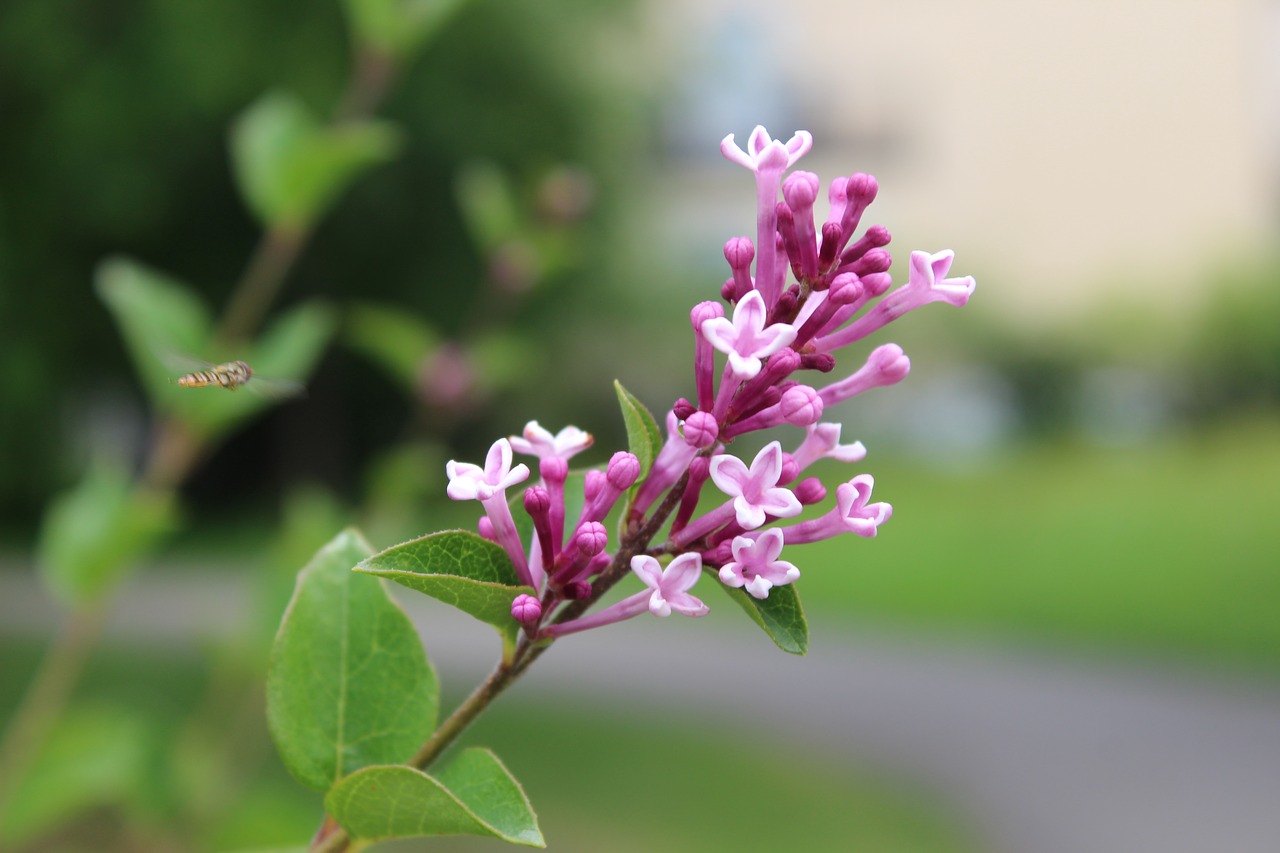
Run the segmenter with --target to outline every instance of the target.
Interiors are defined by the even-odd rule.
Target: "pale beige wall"
[[[651,36],[669,58],[672,90],[682,98],[681,67],[714,78],[694,100],[722,86],[732,130],[743,140],[757,119],[751,110],[761,71],[784,76],[782,110],[777,92],[761,91],[760,112],[786,114],[818,136],[814,155],[803,164],[826,177],[855,170],[873,171],[882,183],[879,217],[893,227],[900,248],[952,248],[989,271],[984,298],[1027,315],[1062,316],[1121,282],[1130,295],[1189,289],[1206,266],[1232,254],[1275,243],[1280,196],[1276,165],[1276,56],[1280,51],[1277,5],[1259,0],[1054,0],[947,3],[936,0],[866,3],[651,0]],[[731,64],[743,62],[724,46],[739,36],[755,46],[758,68],[708,68],[718,54]],[[770,126],[775,135],[788,135],[793,127]]]

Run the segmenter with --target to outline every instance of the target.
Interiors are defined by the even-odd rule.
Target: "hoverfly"
[[[306,391],[301,383],[286,380],[266,379],[257,376],[249,365],[241,359],[216,365],[187,358],[170,357],[169,362],[183,365],[174,369],[186,369],[190,371],[174,380],[180,388],[197,388],[215,386],[234,391],[244,386],[261,395],[277,399],[300,396]]]

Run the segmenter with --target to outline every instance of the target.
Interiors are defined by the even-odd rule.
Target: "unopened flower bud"
[[[818,257],[820,271],[827,272],[835,263],[842,233],[839,223],[828,221],[821,227],[821,244]]]
[[[717,441],[719,433],[719,427],[714,415],[708,412],[697,411],[686,417],[684,425],[684,439],[691,447],[702,449],[710,446]]]
[[[564,482],[568,475],[568,471],[569,467],[566,459],[557,456],[543,458],[540,462],[540,473],[543,479],[550,482]]]
[[[805,354],[801,356],[801,368],[826,373],[831,372],[834,368],[836,364],[836,359],[831,353],[814,353],[812,354]]]
[[[532,516],[548,512],[552,501],[548,491],[544,486],[536,485],[526,489],[523,498],[524,509]]]
[[[623,491],[629,488],[634,484],[640,473],[640,464],[637,456],[625,451],[621,451],[614,454],[606,468],[606,477],[610,486],[619,491]]]
[[[694,331],[700,333],[703,323],[707,320],[725,316],[723,308],[719,303],[711,301],[704,301],[696,305],[690,312],[690,318]]]
[[[562,593],[565,598],[569,600],[580,600],[588,598],[591,594],[592,588],[592,584],[587,581],[574,581],[564,585],[562,589]]]
[[[492,523],[488,516],[482,516],[477,523],[477,527],[478,533],[481,537],[490,541],[497,541],[496,534]]]
[[[790,483],[797,477],[800,471],[799,464],[791,454],[783,453],[782,458],[781,472],[779,476],[778,483]]]
[[[538,599],[528,594],[520,594],[512,601],[511,614],[514,619],[529,628],[536,626],[542,616],[542,606]]]
[[[608,543],[608,536],[604,525],[599,522],[593,521],[584,523],[576,532],[574,536],[574,545],[583,556],[591,557],[603,551]]]
[[[792,491],[801,504],[807,506],[819,503],[826,499],[827,492],[826,488],[817,477],[809,477],[799,483]]]
[[[780,402],[782,416],[789,423],[796,426],[804,427],[817,422],[821,418],[824,406],[818,392],[810,386],[804,385],[797,385],[787,390],[782,396]]]
[[[672,409],[675,415],[678,420],[686,420],[698,410],[694,405],[684,398],[679,398],[674,404]]]
[[[586,472],[584,476],[583,494],[586,502],[594,501],[601,493],[608,482],[604,473],[598,470],[593,469]]]

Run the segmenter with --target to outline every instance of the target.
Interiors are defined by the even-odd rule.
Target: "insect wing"
[[[248,390],[261,397],[273,400],[282,400],[303,397],[307,393],[304,383],[290,380],[267,378],[263,378],[255,374],[250,379],[244,386]]]

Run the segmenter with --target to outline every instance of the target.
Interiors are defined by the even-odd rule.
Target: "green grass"
[[[1030,639],[1202,657],[1270,667],[1280,665],[1280,433],[1280,423],[1273,419],[1232,425],[1123,450],[1067,445],[1035,448],[963,474],[894,466],[890,460],[873,456],[862,467],[877,474],[876,498],[893,502],[896,514],[874,541],[839,538],[788,552],[788,558],[803,568],[801,588],[808,614],[818,626],[840,614],[862,620],[889,619],[932,628],[955,629],[1021,640]]]

